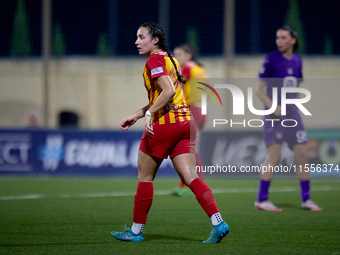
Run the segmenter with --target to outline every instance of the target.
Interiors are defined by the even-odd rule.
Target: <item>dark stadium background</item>
[[[107,0],[60,0],[52,2],[52,15],[53,25],[61,23],[66,48],[65,55],[97,55],[98,38],[101,33],[109,36],[113,49],[113,55],[136,55],[134,44],[136,30],[140,24],[146,21],[158,22],[158,1],[148,0],[139,1]],[[198,34],[200,54],[205,56],[221,55],[223,51],[223,34],[224,0],[209,1],[173,0],[170,2],[169,29],[169,44],[170,48],[185,42],[187,28],[196,29]],[[275,50],[274,38],[276,29],[283,25],[287,12],[289,1],[278,0],[270,1],[241,0],[243,1],[235,1],[235,54],[263,54]],[[336,0],[319,1],[315,0],[298,0],[300,15],[304,30],[307,49],[306,54],[324,54],[325,37],[332,39],[332,54],[340,54],[340,2]],[[0,5],[0,57],[9,57],[14,18],[17,1],[1,0]],[[41,56],[41,19],[42,13],[41,0],[24,1],[29,21],[30,41],[32,48],[31,56]],[[113,12],[109,13],[111,3],[117,5]]]

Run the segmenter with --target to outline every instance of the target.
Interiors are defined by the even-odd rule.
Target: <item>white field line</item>
[[[122,197],[133,196],[135,195],[135,191],[133,192],[122,192],[100,193],[94,193],[72,194],[46,195],[40,194],[34,194],[11,196],[0,196],[0,200],[26,200],[30,199],[51,198],[85,198],[108,197]],[[234,188],[230,189],[212,189],[213,193],[216,194],[227,193],[225,194],[232,193],[255,193],[259,190],[256,188]],[[300,190],[297,184],[297,187],[291,187],[271,188],[270,192],[297,192]],[[319,191],[333,191],[340,190],[340,188],[336,188],[327,186],[319,186],[321,187],[316,187],[311,190],[312,192]],[[160,190],[154,192],[154,195],[168,195],[172,193],[172,190]]]

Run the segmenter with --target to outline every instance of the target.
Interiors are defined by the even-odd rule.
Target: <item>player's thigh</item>
[[[158,169],[161,164],[163,160],[162,158],[158,158],[145,153],[145,152],[139,150],[138,157],[138,181],[143,182],[148,182],[153,181],[157,173]]]
[[[267,158],[270,162],[273,165],[277,165],[279,162],[281,158],[282,144],[283,143],[275,143],[275,142],[267,146]]]
[[[285,127],[285,141],[287,142],[289,146],[292,150],[295,145],[307,144],[308,140],[307,136],[307,132],[305,130],[301,117],[298,113],[292,113],[288,118],[292,119],[291,120],[287,121],[287,124],[289,126]]]
[[[266,121],[269,119],[265,119],[265,121],[263,129],[263,136],[267,149],[270,145],[275,144],[282,144],[285,138],[285,132],[284,128],[279,121],[272,122],[270,121]]]

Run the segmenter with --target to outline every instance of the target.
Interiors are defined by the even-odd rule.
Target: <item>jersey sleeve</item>
[[[191,75],[192,78],[206,78],[207,76],[204,68],[198,65],[196,65],[196,66],[192,68]]]
[[[267,56],[264,60],[264,61],[259,72],[259,73],[258,77],[261,79],[268,78],[272,77],[271,76],[272,67],[270,59]]]
[[[190,66],[187,66],[183,67],[182,71],[182,75],[187,79],[189,79],[191,75],[190,74],[191,70]]]
[[[156,56],[149,57],[147,61],[147,68],[150,72],[151,76],[151,79],[154,79],[164,75],[169,75],[169,74],[166,68],[166,65],[164,57],[162,57],[155,55]]]

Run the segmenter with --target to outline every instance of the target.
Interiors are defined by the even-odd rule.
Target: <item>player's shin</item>
[[[189,187],[195,195],[197,200],[203,209],[206,213],[212,220],[213,225],[216,225],[223,221],[221,216],[217,205],[211,190],[209,187],[203,180],[199,178],[195,178],[190,184]]]
[[[151,207],[153,198],[153,183],[151,182],[139,182],[138,185],[134,201],[133,221],[133,225],[131,229],[135,234],[142,232],[147,219],[148,213]]]

